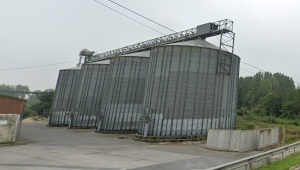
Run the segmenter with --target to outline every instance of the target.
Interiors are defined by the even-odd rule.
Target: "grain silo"
[[[76,101],[77,97],[80,78],[80,73],[81,67],[73,67],[75,68],[64,69],[60,70],[56,86],[53,102],[49,117],[49,122],[48,124],[52,126],[67,126],[69,121],[69,114],[75,109],[76,105]]]
[[[239,68],[240,58],[234,54],[220,50],[220,48],[201,39],[196,39],[187,41],[158,46],[151,49],[148,75],[143,109],[145,109],[139,129],[139,134],[136,138],[143,138],[149,136],[192,136],[197,137],[197,135],[207,134],[207,130],[211,128],[233,129],[235,126],[235,120],[237,100],[237,83],[239,75]]]
[[[104,117],[99,123],[98,127],[98,131],[106,132],[117,131],[133,131],[137,130],[139,120],[142,112],[142,108],[144,96],[144,92],[149,62],[150,51],[144,51],[135,53],[123,55],[112,58],[109,66],[111,70],[110,80],[108,93],[107,100],[104,111]]]
[[[106,103],[106,97],[108,93],[109,87],[108,89],[108,84],[110,81],[110,69],[109,65],[111,60],[104,60],[98,62],[83,64],[81,70],[81,79],[79,85],[78,83],[79,88],[78,93],[76,104],[76,108],[74,113],[71,117],[70,127],[87,128],[96,127],[98,121],[100,117],[102,117],[104,108]]]

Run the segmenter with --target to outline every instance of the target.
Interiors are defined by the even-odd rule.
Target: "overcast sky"
[[[31,90],[43,90],[55,87],[59,69],[74,67],[78,61],[78,53],[83,47],[99,52],[103,52],[158,37],[162,35],[90,0],[0,0],[0,84],[6,84],[15,85],[20,84],[29,86]],[[292,77],[296,83],[300,82],[300,74],[299,70],[300,58],[300,35],[299,31],[300,25],[300,1],[294,0],[283,1],[269,0],[226,0],[114,0],[117,2],[174,30],[179,31],[195,27],[204,23],[217,21],[227,18],[234,21],[234,32],[236,33],[235,52],[245,62],[267,71],[280,72]],[[115,5],[107,0],[98,0],[101,2],[137,20],[166,34],[170,34],[172,32],[151,23]],[[241,76],[254,75],[244,70],[255,73],[260,71],[241,63]],[[66,63],[57,65],[27,69],[11,69],[59,63]]]

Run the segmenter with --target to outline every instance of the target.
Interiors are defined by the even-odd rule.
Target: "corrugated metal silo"
[[[76,110],[72,116],[70,124],[70,127],[76,127],[83,128],[96,127],[98,123],[99,118],[103,115],[103,110],[105,106],[106,102],[106,97],[108,93],[108,89],[109,89],[108,85],[110,78],[110,70],[109,63],[110,65],[110,60],[101,61],[92,63],[83,64],[81,70],[81,80],[79,84],[79,88],[78,93],[76,104]]]
[[[145,93],[144,106],[145,111],[138,132],[144,136],[178,136],[199,135],[206,134],[208,129],[215,128],[233,129],[235,126],[235,122],[237,98],[237,83],[239,75],[239,68],[240,58],[227,52],[222,51],[219,56],[219,47],[200,39],[183,42],[180,42],[156,47],[151,50],[150,61]]]
[[[81,67],[75,67],[73,68],[60,70],[57,82],[51,111],[49,117],[49,125],[57,126],[62,125],[67,126],[69,120],[68,113],[71,113],[76,107],[76,101],[77,97],[80,78],[80,71]]]
[[[144,51],[142,52],[128,54],[117,57],[111,59],[110,68],[111,66],[111,76],[109,85],[109,89],[107,99],[107,103],[105,107],[104,117],[102,121],[98,124],[98,131],[133,131],[137,130],[138,124],[139,119],[142,112],[142,108],[144,96],[145,85],[146,81],[149,62],[150,51]]]

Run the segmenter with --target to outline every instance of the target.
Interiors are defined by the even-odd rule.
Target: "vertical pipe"
[[[120,61],[120,57],[110,60],[112,61],[113,68],[112,68],[110,84],[113,82],[113,87],[111,92],[111,87],[109,87],[108,99],[107,104],[108,107],[106,107],[107,120],[105,130],[109,130],[110,129],[110,125],[113,120],[113,118],[114,116],[112,111],[111,110],[115,98],[116,92],[115,94],[115,90],[117,87],[118,83],[115,82],[119,79],[117,79],[117,74],[119,71],[120,66],[121,62]],[[115,65],[117,65],[116,68],[116,70],[114,69]],[[117,60],[118,58],[118,62]]]
[[[163,74],[164,75],[163,78],[162,90],[160,98],[161,100],[159,107],[160,113],[162,113],[162,118],[160,128],[160,134],[158,135],[162,136],[163,127],[164,123],[165,113],[164,111],[166,106],[166,103],[163,103],[163,99],[165,99],[162,97],[165,97],[166,100],[166,96],[162,95],[164,94],[164,89],[167,93],[167,88],[165,88],[166,75],[167,71],[166,73],[167,68],[167,64],[165,64]],[[169,53],[168,51],[166,52],[166,47],[164,47],[163,59],[164,60],[164,58],[166,58],[165,61],[166,62],[168,61]],[[167,56],[165,57],[165,52],[166,54],[167,52]],[[162,67],[163,65],[163,63],[165,62],[162,62]],[[163,104],[163,108],[162,110],[162,106]]]
[[[154,113],[157,118],[156,121],[157,119],[157,123],[155,135],[158,135],[159,124],[160,120],[160,110],[158,110],[158,103],[159,97],[161,86],[161,81],[163,68],[164,60],[164,55],[165,47],[158,47],[160,48],[158,49],[163,48],[163,52],[162,54],[163,56],[161,58],[161,63],[160,70],[159,79],[159,83],[158,87],[156,100],[155,107],[155,113]]]
[[[125,127],[123,127],[123,122],[126,121],[127,123],[128,119],[127,121],[128,115],[129,113],[126,114],[125,110],[127,105],[128,94],[130,85],[132,86],[131,83],[130,79],[131,81],[132,77],[131,79],[132,70],[134,61],[134,59],[132,58],[130,66],[130,71],[127,85],[126,94],[125,101],[124,105],[122,118],[121,122],[121,126],[120,129],[125,130],[126,130],[126,124],[125,122]],[[124,120],[125,114],[127,115],[126,118],[126,120]],[[122,109],[120,106],[120,113]]]
[[[183,68],[181,75],[182,75],[181,78],[180,77],[180,72],[178,75],[180,79],[181,79],[180,86],[180,93],[179,102],[178,106],[179,104],[178,115],[176,125],[176,132],[178,128],[179,117],[180,118],[182,119],[181,124],[180,128],[181,127],[179,134],[180,135],[182,135],[182,126],[184,113],[183,112],[185,111],[181,112],[181,104],[183,89],[184,83],[184,79],[185,73],[184,75],[184,70],[186,67],[186,59],[187,53],[185,50],[185,53],[183,57],[184,57]],[[180,47],[183,49],[186,47]],[[182,58],[182,55],[181,56]],[[179,69],[180,71],[180,68]]]
[[[182,51],[182,47],[178,47],[180,48],[179,63],[177,75],[176,78],[177,76],[175,91],[174,103],[173,104],[172,115],[171,128],[170,135],[172,135],[173,125],[174,118],[175,114],[175,108],[177,97],[177,91],[178,87],[179,77],[181,62]],[[176,125],[176,130],[174,130],[174,134],[176,135],[177,126],[177,122]]]
[[[116,120],[115,118],[115,121],[113,123],[113,130],[119,130],[118,127],[118,125],[120,121],[121,116],[123,115],[120,111],[120,109],[118,114],[117,112],[119,107],[122,107],[118,105],[121,105],[120,100],[120,96],[122,89],[124,78],[124,74],[125,68],[127,64],[126,59],[128,58],[126,57],[125,56],[124,60],[123,64],[124,63],[122,70],[121,82],[120,82],[118,90],[117,98],[117,102],[115,110],[117,115],[118,115],[118,119],[116,124]],[[116,125],[116,129],[115,126],[115,124]],[[121,128],[120,130],[122,130]]]
[[[205,91],[204,98],[205,102],[204,100],[203,112],[203,117],[202,121],[201,134],[203,134],[204,119],[205,115],[205,113],[207,117],[205,118],[207,119],[206,122],[206,132],[207,134],[208,124],[208,115],[206,113],[209,113],[206,110],[207,98],[207,92],[208,88],[207,90],[208,84],[208,75],[211,62],[210,64],[210,58],[208,58],[208,64],[206,72],[205,83]],[[209,55],[211,53],[208,53],[208,57]]]
[[[127,115],[126,120],[128,120],[128,117],[129,113],[133,113],[131,114],[136,113],[134,112],[135,98],[133,99],[132,100],[133,94],[135,83],[137,83],[138,80],[136,81],[135,82],[136,78],[136,74],[140,74],[137,71],[137,66],[138,62],[135,62],[134,64],[133,79],[133,80],[130,92],[131,92],[129,97],[129,101],[127,111],[128,114]],[[132,125],[132,124],[131,120],[129,123],[129,128],[125,130],[130,130]],[[127,126],[128,125],[126,122],[125,126]],[[135,89],[137,90],[138,86],[137,88],[137,85]],[[131,106],[132,104],[132,108],[130,111]],[[125,113],[125,109],[124,107],[124,111]],[[132,117],[134,115],[130,116]],[[135,120],[136,122],[138,121],[136,120]]]
[[[158,48],[153,49],[154,53],[153,54],[153,62],[154,68],[152,73],[147,73],[151,75],[152,75],[152,81],[148,80],[148,82],[152,82],[151,83],[150,89],[151,87],[150,93],[151,93],[149,98],[149,102],[147,103],[149,103],[148,108],[152,115],[152,100],[153,100],[152,97],[154,92],[153,88],[154,90],[154,84],[156,80],[155,79],[156,76],[155,73],[157,65],[158,52]],[[151,116],[149,121],[151,122],[151,135],[155,134],[154,133],[154,130],[155,118],[151,118],[153,117]],[[156,49],[156,53],[155,51]]]
[[[189,61],[188,68],[187,81],[184,83],[186,83],[184,98],[183,113],[181,127],[181,135],[182,135],[184,120],[185,119],[187,120],[186,134],[184,135],[187,135],[188,127],[188,118],[185,118],[185,114],[186,101],[188,90],[187,92],[188,88],[188,85],[192,82],[189,82],[190,72],[190,66],[192,55],[191,56],[192,52],[192,47],[188,47],[190,48],[190,52]],[[185,66],[184,68],[184,73],[185,71]],[[187,55],[184,57],[187,58]]]
[[[169,85],[171,74],[170,75],[171,71],[171,65],[173,57],[173,46],[169,48],[171,48],[170,60],[168,70],[168,74],[167,85],[166,89],[165,98],[164,104],[165,104],[164,108],[163,113],[165,113],[167,104],[167,100],[168,96]],[[170,117],[169,113],[170,115],[170,111],[168,107],[167,115],[166,118],[167,116],[166,128],[165,126],[166,131],[165,129],[165,135],[164,133],[165,137],[167,135],[168,127]],[[169,55],[166,56],[169,57]],[[169,99],[168,102],[169,104]],[[171,128],[170,131],[171,133]]]
[[[141,58],[139,63],[139,67],[137,81],[137,88],[136,88],[134,101],[136,100],[137,94],[137,90],[139,86],[139,83],[141,71],[142,63],[143,59]],[[137,112],[138,112],[140,108],[139,109],[139,105],[137,105],[136,113]],[[134,128],[135,127],[137,126],[135,122]],[[134,110],[134,108],[132,112],[135,113]],[[134,120],[137,120],[137,116],[136,114],[136,119]],[[133,105],[135,105],[135,103],[135,102],[132,103],[134,103]],[[133,107],[135,108],[135,106]]]

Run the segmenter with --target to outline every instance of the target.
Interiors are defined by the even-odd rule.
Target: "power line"
[[[32,66],[26,67],[12,68],[0,68],[0,70],[17,70],[30,69],[34,68],[45,67],[50,66],[63,64],[68,63],[70,63],[78,60],[72,60],[70,61],[63,62],[59,63],[56,63],[44,65]]]
[[[119,4],[111,0],[107,0],[129,11],[141,17],[158,25],[171,31],[175,32],[177,32],[167,27],[152,20],[134,11]],[[122,13],[96,0],[93,0],[96,2],[116,12],[134,21],[139,23],[140,24],[149,28],[164,35],[166,35],[162,33],[142,23]],[[268,72],[264,70],[252,65],[242,61],[239,61],[242,63],[259,70],[264,72]],[[253,74],[257,74],[255,73],[254,73],[245,69],[241,68],[240,69]],[[215,37],[219,40],[221,40],[217,38],[219,37]],[[194,40],[197,41],[197,40],[198,39]],[[204,46],[208,47],[205,45],[204,45]]]
[[[242,63],[254,68],[264,72],[268,72],[264,70],[252,65],[242,61],[239,61]],[[240,68],[241,69],[245,71],[249,72],[251,71],[248,71],[244,69]],[[295,83],[299,85],[300,85],[300,83],[296,82],[293,83]],[[255,73],[253,73],[253,74],[254,74]],[[252,72],[251,72],[251,73],[252,73]]]
[[[115,12],[116,12],[134,21],[146,27],[163,35],[166,35],[162,33],[142,23],[122,13],[102,3],[96,0],[93,0],[96,2],[114,11]],[[134,11],[127,8],[113,1],[109,0],[107,1],[109,1],[116,4],[117,5],[131,12],[132,12],[137,15],[144,18],[145,19],[146,19],[160,26],[170,30],[174,32],[177,32],[167,27],[152,20],[136,12],[134,12]],[[207,47],[208,47],[207,45],[203,44],[201,45],[203,45]],[[200,43],[202,43],[196,40],[195,41]],[[184,40],[183,43],[185,43]]]
[[[254,66],[245,62],[241,61],[240,62],[249,66],[257,69],[264,72],[268,72],[264,70]]]
[[[100,4],[105,7],[111,10],[124,16],[142,25],[150,29],[163,35],[165,35],[165,34],[159,31],[144,24],[126,15],[108,6],[96,0],[93,1],[98,2],[96,3]]]
[[[143,18],[156,24],[162,27],[171,31],[175,32],[177,31],[172,30],[172,29],[165,26],[159,23],[154,21],[154,20],[148,18],[130,9],[126,8],[126,7],[119,4],[111,0],[107,0],[127,10]]]
[[[171,31],[175,32],[177,31],[172,30],[172,29],[165,26],[161,24],[157,23],[157,22],[134,11],[126,7],[115,2],[111,0],[107,0],[129,11],[141,17],[158,25]],[[133,19],[122,13],[116,10],[111,8],[104,4],[96,0],[93,0],[96,2],[116,12],[122,15],[139,23],[149,28],[149,27],[142,23]],[[262,71],[263,71],[263,70],[251,65],[241,61],[241,62],[245,64],[253,67]],[[255,73],[249,71],[241,68],[241,69],[250,73],[255,74]],[[151,29],[157,32],[158,32],[157,30],[150,28]],[[219,37],[215,37],[219,40],[221,40],[217,38]],[[194,40],[198,42],[200,42],[196,40],[198,39]],[[204,46],[208,47],[205,45],[204,45]],[[183,43],[185,43],[184,41]]]
[[[245,69],[241,68],[240,69],[242,70],[253,74],[257,74],[255,73],[254,73]]]
[[[107,0],[127,10],[143,18],[156,24],[173,32],[178,32],[176,31],[161,24],[160,24],[157,22],[151,19],[149,19],[149,18],[142,15],[128,8],[126,8],[126,7],[119,4],[111,0]],[[202,43],[196,40],[198,39],[195,39],[195,41],[200,43]],[[208,47],[207,45],[203,44],[204,46]],[[185,43],[184,41],[183,43]]]
[[[26,91],[18,91],[4,90],[0,90],[0,94],[1,92],[4,93],[2,92],[7,93],[15,93],[30,94],[36,94],[47,93],[51,93],[49,92],[44,92],[46,91],[42,92],[43,91],[39,92],[35,91],[36,92]]]

